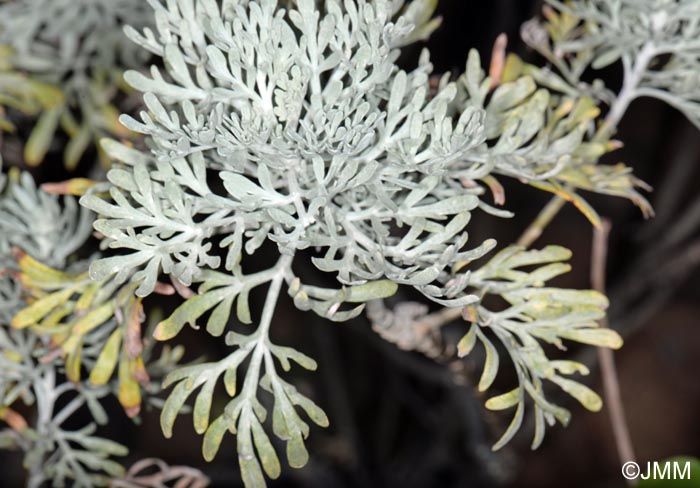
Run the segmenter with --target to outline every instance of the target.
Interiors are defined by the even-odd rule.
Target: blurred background
[[[477,352],[461,362],[447,356],[437,361],[402,351],[375,335],[366,319],[338,325],[297,311],[288,300],[281,302],[273,328],[281,343],[295,346],[317,360],[320,368],[314,375],[295,372],[294,382],[324,408],[332,421],[329,429],[313,428],[308,445],[312,458],[303,470],[284,469],[281,479],[268,483],[272,487],[405,487],[624,487],[607,411],[591,414],[566,395],[556,398],[574,413],[570,427],[549,429],[541,449],[531,452],[532,417],[513,442],[495,454],[490,448],[510,422],[510,416],[486,411],[475,387],[482,361]],[[609,162],[626,161],[655,191],[649,196],[658,217],[646,222],[636,208],[624,199],[586,195],[600,214],[612,220],[608,268],[611,325],[625,337],[625,347],[615,355],[631,436],[640,464],[682,454],[700,456],[700,388],[698,354],[700,350],[700,218],[700,134],[679,113],[655,100],[636,100],[622,122],[617,136],[626,146],[610,156]],[[493,41],[502,31],[509,35],[509,49],[529,60],[542,63],[519,39],[519,25],[539,12],[540,2],[529,0],[440,0],[439,14],[445,17],[443,25],[428,43],[437,72],[463,71],[469,48],[477,48],[485,61],[489,59]],[[193,432],[190,415],[179,416],[173,440],[166,441],[160,432],[157,409],[145,410],[137,427],[126,418],[115,400],[108,404],[112,422],[105,432],[132,448],[127,465],[143,457],[159,457],[172,464],[182,464],[204,469],[215,487],[241,486],[233,438],[227,436],[217,459],[209,465],[201,457],[201,439]],[[573,271],[558,280],[559,286],[590,288],[591,225],[572,207],[566,207],[534,246],[557,243],[573,250]],[[506,180],[507,209],[517,209],[517,218],[507,221],[479,215],[469,226],[474,242],[495,236],[502,245],[514,242],[549,199],[541,192]],[[220,357],[226,352],[223,343],[193,330],[177,337],[187,348],[189,357]],[[21,486],[23,473],[19,454],[0,454],[1,486]],[[567,352],[592,367],[588,385],[602,393],[594,348],[581,348]],[[67,179],[60,164],[46,164],[34,173],[40,182]],[[619,88],[621,73],[616,67],[595,74],[613,89]],[[456,341],[467,329],[459,322],[445,329],[445,342]],[[504,392],[513,379],[504,373],[497,378]],[[407,68],[417,57],[417,51],[405,53]],[[406,293],[398,299],[416,298]]]

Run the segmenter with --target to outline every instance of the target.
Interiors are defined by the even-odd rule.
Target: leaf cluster
[[[606,193],[629,198],[649,213],[649,206],[636,189],[641,184],[624,165],[604,166],[598,160],[618,146],[598,124],[601,101],[565,78],[510,56],[501,73],[488,77],[475,50],[469,54],[464,75],[435,77],[426,51],[412,71],[397,66],[400,47],[423,38],[436,27],[434,1],[299,0],[284,2],[273,0],[225,2],[177,0],[151,3],[156,15],[155,29],[126,28],[127,36],[164,62],[147,73],[127,71],[126,82],[144,94],[145,109],[137,119],[125,115],[120,119],[128,129],[147,136],[147,151],[107,140],[102,147],[115,161],[108,194],[92,189],[80,203],[100,215],[95,225],[107,247],[120,251],[91,263],[90,278],[132,286],[138,298],[153,294],[163,273],[187,288],[199,282],[199,290],[156,327],[155,338],[170,341],[188,324],[196,328],[201,320],[212,336],[223,336],[232,321],[232,307],[238,322],[258,324],[252,335],[229,331],[225,338],[234,351],[224,359],[173,371],[165,383],[174,386],[160,419],[168,436],[176,416],[197,389],[193,419],[196,431],[204,435],[204,457],[213,458],[226,430],[237,435],[239,463],[248,486],[257,486],[279,475],[279,462],[265,427],[268,408],[258,398],[261,389],[272,394],[272,431],[286,443],[289,464],[299,468],[307,458],[302,444],[309,431],[296,406],[321,426],[328,422],[318,408],[277,375],[277,367],[288,369],[290,359],[312,369],[316,364],[300,352],[274,345],[268,337],[272,316],[283,285],[298,307],[338,321],[359,315],[365,302],[394,295],[399,285],[409,285],[440,306],[471,309],[473,326],[459,347],[464,355],[479,341],[487,348],[487,364],[480,388],[487,389],[498,371],[497,350],[485,332],[490,328],[512,358],[520,382],[515,391],[488,404],[495,408],[517,407],[513,426],[497,446],[506,443],[521,425],[526,398],[534,401],[537,426],[535,445],[541,443],[545,422],[568,421],[568,412],[545,399],[543,381],[552,381],[593,410],[600,407],[596,394],[565,376],[586,370],[572,363],[547,359],[541,341],[562,348],[564,339],[619,348],[619,336],[595,328],[607,305],[605,298],[592,292],[544,288],[543,283],[567,270],[568,251],[554,247],[537,252],[508,247],[481,268],[467,265],[485,256],[497,245],[493,238],[468,246],[468,225],[474,212],[482,211],[504,219],[513,215],[486,202],[488,190],[503,205],[500,177],[510,177],[570,200],[596,225],[600,219],[578,191]],[[305,284],[292,272],[292,264],[310,257],[309,265],[336,276],[340,289],[324,289]],[[265,271],[245,274],[246,255],[254,255],[267,240],[278,246],[279,262]],[[223,413],[210,423],[212,396],[221,377],[231,399]],[[266,284],[266,303],[259,317],[248,309],[249,292]],[[492,312],[481,304],[488,294],[504,297],[510,308]],[[537,271],[519,271],[519,267],[537,265]],[[352,310],[340,310],[343,303],[357,304]]]
[[[639,97],[654,97],[683,112],[694,125],[700,127],[700,95],[697,90],[700,67],[699,21],[700,7],[694,0],[588,0],[572,2],[548,0],[551,7],[544,10],[546,21],[543,25],[536,20],[524,25],[523,39],[546,57],[571,85],[598,94],[601,99],[610,101],[612,96],[598,79],[589,90],[580,78],[588,68],[597,70],[621,61],[625,72],[626,95],[630,100]]]
[[[126,455],[126,448],[112,441],[94,436],[96,425],[90,424],[79,430],[68,430],[63,425],[79,407],[87,406],[97,424],[105,424],[108,418],[99,401],[110,391],[104,387],[95,388],[79,382],[60,382],[60,372],[71,367],[50,353],[52,348],[49,338],[26,329],[12,328],[9,323],[26,308],[30,290],[42,284],[49,291],[61,285],[62,273],[43,264],[17,248],[21,246],[39,258],[62,269],[73,267],[72,256],[90,234],[91,215],[80,207],[72,197],[61,198],[40,191],[29,174],[11,171],[9,177],[0,176],[0,268],[0,398],[0,417],[10,428],[0,431],[0,447],[24,450],[24,463],[32,483],[37,486],[49,480],[53,486],[63,486],[71,479],[74,486],[89,487],[106,485],[110,477],[122,475],[124,469],[110,457]],[[20,402],[36,407],[36,426],[31,426],[13,407]]]
[[[510,426],[493,448],[498,449],[512,439],[522,424],[528,397],[534,405],[536,427],[532,447],[537,448],[544,439],[546,424],[552,425],[557,421],[566,426],[571,416],[569,411],[547,399],[543,381],[553,382],[591,411],[599,411],[603,403],[598,395],[586,386],[567,377],[575,374],[588,375],[588,367],[574,361],[548,358],[543,342],[565,351],[565,341],[617,349],[622,346],[622,338],[612,329],[600,328],[599,321],[604,317],[608,302],[606,296],[591,290],[572,290],[544,286],[547,281],[569,271],[570,267],[563,262],[571,257],[571,252],[558,246],[549,246],[541,250],[528,250],[513,245],[498,253],[486,264],[472,274],[473,283],[480,288],[484,296],[497,295],[505,299],[507,306],[501,310],[490,310],[482,304],[468,308],[465,312],[465,319],[473,324],[457,346],[459,357],[467,356],[479,341],[485,349],[485,366],[478,385],[479,391],[487,391],[492,385],[500,368],[499,352],[485,331],[490,331],[505,348],[515,368],[518,384],[517,388],[491,398],[486,403],[486,409],[503,410],[515,407],[516,411]]]
[[[313,371],[317,363],[300,351],[273,343],[269,335],[278,300],[285,290],[297,308],[340,322],[360,315],[368,302],[392,297],[403,284],[437,304],[455,310],[472,324],[456,349],[464,357],[481,343],[486,355],[479,390],[494,386],[504,349],[516,371],[518,386],[486,401],[492,410],[515,408],[514,420],[495,448],[503,446],[520,429],[528,403],[535,409],[534,448],[542,442],[547,424],[568,423],[571,413],[548,398],[547,383],[555,384],[590,410],[600,410],[601,398],[572,376],[589,373],[581,363],[551,358],[550,348],[564,349],[567,341],[616,348],[622,344],[617,333],[597,327],[609,304],[596,291],[559,289],[547,283],[568,270],[569,251],[554,245],[538,251],[511,246],[484,260],[497,244],[492,238],[472,243],[467,230],[476,211],[510,219],[500,179],[509,177],[572,202],[596,226],[601,219],[580,193],[587,191],[627,197],[649,215],[652,209],[637,189],[644,186],[624,164],[601,164],[600,159],[617,148],[610,114],[600,123],[603,105],[614,115],[638,95],[665,97],[693,118],[696,100],[688,76],[697,71],[693,1],[588,0],[572,3],[550,2],[545,23],[531,22],[523,35],[557,69],[539,68],[511,55],[486,71],[476,51],[469,52],[463,75],[435,76],[427,50],[411,70],[398,65],[401,47],[427,38],[441,22],[433,17],[437,0],[179,0],[119,1],[15,0],[0,7],[0,38],[0,105],[39,118],[26,147],[27,164],[37,164],[47,153],[59,125],[72,137],[64,155],[72,167],[94,138],[108,133],[124,139],[130,131],[146,136],[145,147],[105,139],[100,150],[115,162],[104,184],[88,185],[79,204],[94,212],[102,251],[86,261],[69,260],[88,235],[91,217],[69,197],[62,201],[38,191],[29,177],[13,175],[0,203],[1,263],[13,272],[0,278],[0,298],[8,304],[2,336],[19,373],[0,385],[0,393],[12,400],[36,396],[35,378],[25,377],[36,357],[51,359],[39,380],[48,381],[57,366],[100,421],[99,404],[89,392],[114,390],[129,416],[138,414],[143,396],[159,390],[149,380],[168,370],[163,387],[173,387],[163,406],[161,425],[167,438],[188,399],[194,397],[193,422],[207,460],[214,458],[227,431],[235,436],[242,475],[247,486],[261,486],[282,471],[274,440],[283,441],[289,466],[299,468],[307,462],[308,419],[322,427],[330,422],[320,407],[281,376],[295,364]],[[223,339],[232,351],[222,359],[178,367],[182,349],[171,349],[151,362],[151,342],[142,339],[146,298],[169,288],[187,299],[169,316],[145,332],[161,342],[174,339],[187,324]],[[626,70],[625,88],[617,98],[598,81],[582,83],[582,73],[621,59]],[[123,67],[127,84],[143,94],[144,109],[137,118],[123,114],[117,127],[115,103]],[[248,272],[248,259],[267,242],[277,247],[278,261],[263,271]],[[398,328],[426,313],[412,304],[400,304],[384,317]],[[296,271],[311,267],[336,278],[335,288],[311,286]],[[81,454],[72,459],[115,475],[113,465]],[[266,287],[266,297],[260,313],[250,308],[250,294]],[[92,432],[81,430],[68,446],[89,447]],[[230,400],[219,410],[213,397],[222,384]],[[57,467],[58,476],[80,473],[71,463]],[[140,69],[150,56],[162,62],[146,72]],[[0,112],[0,128],[12,129],[12,119]],[[494,310],[488,297],[500,297],[506,305]],[[242,334],[231,324],[256,326]],[[34,456],[45,460],[54,445]],[[104,444],[103,453],[119,454]]]
[[[114,105],[125,96],[118,94],[129,90],[121,79],[124,69],[144,67],[149,55],[127,41],[122,29],[125,23],[142,27],[149,24],[152,16],[146,3],[138,0],[11,0],[0,4],[0,131],[13,133],[28,118],[36,121],[24,149],[24,162],[31,166],[40,165],[51,148],[59,128],[69,137],[63,153],[66,168],[75,169],[86,150],[101,138],[107,136],[126,138],[131,134],[117,120],[121,109]],[[105,155],[101,153],[102,160],[107,162]]]

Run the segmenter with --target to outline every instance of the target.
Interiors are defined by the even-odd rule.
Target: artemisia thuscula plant
[[[0,417],[9,425],[0,438],[2,445],[24,450],[30,486],[62,485],[66,479],[86,488],[126,477],[113,457],[126,454],[126,447],[95,435],[96,426],[109,421],[100,400],[114,393],[129,417],[137,418],[145,405],[159,408],[164,437],[171,437],[176,416],[190,412],[207,461],[221,448],[236,449],[244,485],[256,488],[281,475],[280,445],[289,466],[301,469],[308,461],[306,437],[332,422],[313,398],[284,378],[291,367],[315,370],[318,363],[301,351],[271,340],[279,301],[287,294],[297,308],[339,323],[366,314],[380,336],[411,350],[410,329],[428,315],[427,302],[443,308],[442,317],[463,320],[464,336],[455,347],[460,358],[481,347],[486,354],[477,390],[489,391],[501,367],[514,368],[517,381],[511,390],[488,394],[487,409],[513,411],[511,424],[493,447],[499,449],[517,435],[529,407],[534,413],[533,449],[542,443],[547,425],[570,423],[569,409],[550,400],[551,383],[592,411],[601,410],[601,398],[579,380],[588,368],[570,359],[549,359],[548,348],[574,343],[618,349],[623,341],[614,330],[599,326],[609,302],[599,291],[558,288],[549,282],[569,270],[570,251],[560,246],[531,247],[537,235],[563,204],[570,201],[597,227],[601,220],[584,195],[591,192],[627,198],[650,217],[652,210],[638,189],[646,187],[625,164],[603,164],[600,159],[620,147],[614,132],[631,101],[643,96],[659,97],[698,122],[699,3],[695,1],[631,0],[549,1],[542,17],[523,25],[523,40],[542,56],[536,65],[506,52],[502,37],[487,64],[472,49],[462,74],[435,74],[426,49],[413,67],[398,62],[403,47],[426,40],[442,21],[434,16],[438,0],[70,0],[12,0],[0,5],[0,123],[6,139],[28,133],[22,165],[47,164],[51,149],[63,147],[66,165],[74,168],[96,138],[101,139],[99,154],[112,165],[102,179],[99,164],[83,177],[38,188],[29,173],[8,166],[0,201],[0,345]],[[476,212],[517,220],[517,210],[504,203],[504,178],[554,194],[554,200],[518,244],[469,239],[470,220]],[[188,325],[229,347],[229,354],[184,364],[179,334]],[[623,65],[624,83],[618,94],[588,75],[614,62]],[[95,422],[77,431],[63,429],[65,420],[85,405]],[[179,294],[178,308],[160,319],[156,294]],[[263,270],[251,271],[249,264],[264,248],[277,254]],[[310,283],[306,270],[327,275],[336,285],[328,289]],[[423,303],[401,301],[401,289],[412,289],[425,298]],[[33,404],[37,421],[30,425],[18,412]],[[262,307],[252,306],[251,294],[263,292]],[[214,402],[220,384],[229,399]],[[134,99],[143,101],[142,112],[134,115]]]

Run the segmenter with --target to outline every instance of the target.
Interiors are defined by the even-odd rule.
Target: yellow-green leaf
[[[206,327],[207,332],[213,336],[217,337],[222,335],[229,320],[231,310],[235,296],[231,294],[219,303],[211,314]]]
[[[477,339],[476,329],[479,325],[473,324],[469,330],[467,334],[464,335],[457,345],[458,355],[461,358],[466,356],[472,351]]]
[[[614,330],[605,328],[581,329],[565,330],[560,333],[560,337],[582,343],[587,344],[614,349],[618,349],[622,347],[623,343],[622,337]]]
[[[503,83],[509,83],[519,78],[522,74],[524,65],[521,59],[516,55],[511,53],[507,56],[500,82]]]
[[[209,425],[204,437],[202,450],[204,459],[209,462],[213,460],[217,453],[221,444],[224,435],[228,429],[228,426],[224,415],[222,415]]]
[[[64,104],[65,102],[65,94],[59,87],[46,83],[41,82],[34,79],[27,79],[26,86],[33,94],[36,99],[40,102],[42,106],[48,109],[55,108]]]
[[[501,438],[493,445],[492,450],[496,451],[500,449],[512,439],[520,428],[522,424],[524,416],[524,402],[520,402],[517,407],[516,412],[509,426]]]
[[[84,124],[75,135],[72,136],[66,146],[64,153],[64,162],[67,169],[71,171],[75,170],[83,155],[87,149],[92,139],[92,134],[90,128],[87,124]]]
[[[79,340],[77,345],[71,352],[68,356],[66,360],[66,375],[68,379],[72,382],[79,382],[81,374],[81,361],[83,340]]]
[[[171,339],[177,335],[187,323],[194,324],[196,320],[231,293],[230,289],[224,288],[208,292],[202,295],[197,295],[190,298],[177,308],[169,318],[159,323],[153,335],[156,340],[163,341]]]
[[[188,386],[188,381],[185,380],[178,383],[168,397],[163,407],[160,418],[161,427],[165,437],[168,438],[172,437],[172,428],[176,418],[190,394],[192,390]]]
[[[11,323],[12,327],[21,329],[37,323],[54,309],[67,301],[74,294],[74,288],[69,288],[46,296],[36,301],[31,305],[21,311],[13,318]]]
[[[587,409],[594,412],[600,411],[602,407],[602,400],[598,394],[586,386],[575,381],[560,377],[555,377],[551,380],[559,385],[564,391],[576,399]]]
[[[486,354],[484,369],[477,388],[482,392],[488,389],[492,384],[496,377],[499,366],[499,358],[497,350],[490,340],[477,328],[477,333],[485,348]]]
[[[224,382],[225,388],[227,392],[231,397],[235,396],[237,389],[237,368],[228,368],[224,374]]]
[[[491,398],[486,401],[485,406],[487,409],[496,411],[500,410],[504,410],[512,407],[518,404],[521,398],[521,392],[520,388],[516,388],[508,392]]]
[[[55,134],[63,107],[57,106],[43,112],[32,132],[26,144],[24,152],[24,159],[29,166],[36,166],[42,162],[48,151]]]
[[[119,357],[119,350],[122,338],[122,330],[118,327],[109,337],[97,360],[90,374],[90,382],[94,385],[103,385],[107,383],[113,374],[115,368]]]
[[[307,464],[309,457],[308,452],[305,446],[301,433],[295,433],[287,442],[287,450],[286,448],[287,457],[290,467],[295,468],[301,468]]]
[[[40,281],[49,281],[59,283],[70,283],[74,277],[73,275],[57,270],[38,261],[28,254],[21,251],[19,253],[18,264],[22,273]]]
[[[198,434],[202,434],[206,431],[209,424],[209,419],[213,396],[214,388],[216,384],[216,380],[209,380],[204,384],[196,398],[193,413],[193,421],[195,430]]]
[[[247,324],[252,324],[252,319],[249,304],[249,289],[244,289],[238,297],[236,305],[237,306],[236,311],[237,317],[242,323]]]
[[[50,332],[55,333],[70,327],[70,324],[59,324],[61,320],[72,313],[74,309],[73,302],[69,301],[62,306],[55,309],[44,318],[35,328],[40,333]]]
[[[345,301],[352,303],[363,303],[375,299],[379,299],[388,298],[394,295],[398,289],[398,285],[392,281],[388,280],[380,280],[350,287],[345,289]]]
[[[79,335],[84,335],[90,331],[101,325],[111,318],[114,314],[115,304],[113,300],[110,300],[92,311],[77,321],[73,328],[72,333]]]
[[[251,427],[254,443],[259,457],[266,474],[272,479],[277,479],[281,473],[281,468],[279,459],[274,448],[271,443],[267,434],[258,422],[253,422]]]
[[[94,298],[100,288],[99,284],[93,284],[88,287],[78,299],[75,306],[75,311],[83,311],[88,310],[91,306]]]
[[[132,371],[132,362],[128,360],[125,354],[122,354],[120,358],[118,375],[119,379],[119,385],[118,398],[120,403],[129,417],[135,417],[140,412],[141,404],[141,394],[139,385],[133,376]]]

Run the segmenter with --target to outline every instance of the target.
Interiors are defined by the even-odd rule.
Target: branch
[[[624,411],[613,353],[611,349],[598,347],[597,351],[601,369],[605,400],[611,421],[617,449],[621,464],[636,460]],[[593,288],[600,292],[605,294],[605,273],[608,245],[608,238],[611,227],[609,220],[603,219],[600,230],[595,228],[592,253],[591,280]],[[600,327],[608,327],[607,320],[603,319]],[[628,480],[629,485],[633,483]]]
[[[605,138],[612,135],[626,112],[631,102],[640,95],[639,86],[643,76],[653,58],[658,54],[655,46],[651,41],[647,41],[637,54],[634,65],[628,70],[628,63],[625,63],[625,69],[623,87],[610,108],[604,122],[599,129],[597,136]]]
[[[517,242],[518,245],[528,248],[541,236],[544,230],[556,216],[566,203],[566,200],[560,196],[555,195],[542,210],[536,218],[524,232],[520,237]]]

